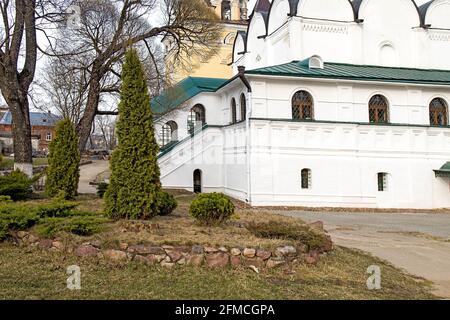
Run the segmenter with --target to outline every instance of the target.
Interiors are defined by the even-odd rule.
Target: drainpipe
[[[238,72],[239,76],[247,88],[248,94],[247,93],[246,104],[247,108],[246,113],[246,139],[245,137],[246,143],[246,167],[247,189],[247,197],[246,202],[250,205],[252,204],[251,193],[251,158],[250,151],[251,141],[250,120],[252,113],[252,92],[251,87],[248,81],[245,76],[245,66],[238,66]]]

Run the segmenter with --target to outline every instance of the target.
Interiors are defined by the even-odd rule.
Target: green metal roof
[[[188,77],[172,87],[167,89],[158,96],[152,99],[151,103],[151,107],[154,114],[163,114],[174,109],[183,103],[200,93],[205,92],[214,92],[229,80],[225,79],[194,77]]]
[[[450,85],[450,71],[442,70],[386,67],[365,65],[358,65],[338,63],[324,63],[324,69],[314,68],[309,68],[309,59],[301,61],[295,61],[280,65],[267,67],[246,71],[245,73],[249,75],[262,75],[283,76],[313,78],[322,78],[367,81],[393,82],[404,83],[431,84],[440,85]]]
[[[439,170],[434,170],[436,177],[450,177],[450,162],[446,162]]]

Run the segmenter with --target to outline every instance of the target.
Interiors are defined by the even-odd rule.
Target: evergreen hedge
[[[79,178],[79,173],[80,153],[78,147],[78,137],[74,127],[69,119],[64,119],[57,124],[56,132],[56,136],[50,144],[49,151],[50,151],[48,161],[49,165],[47,171],[47,176],[45,189],[47,194],[52,197],[58,196],[67,199],[73,199],[77,194]]]
[[[150,98],[142,66],[136,51],[132,49],[127,52],[122,72],[122,79],[119,108],[119,116],[117,124],[118,147],[113,153],[110,166],[111,170],[110,184],[105,194],[106,212],[110,217],[117,219],[121,218],[136,219],[148,219],[158,215],[160,210],[159,206],[158,195],[161,191],[160,172],[157,161],[157,156],[159,148],[154,135],[153,118],[150,106]]]

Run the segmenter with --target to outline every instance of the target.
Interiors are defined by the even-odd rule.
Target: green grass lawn
[[[14,166],[14,161],[12,158],[8,157],[4,157],[2,162],[0,162],[0,169],[12,169]],[[33,165],[35,166],[39,166],[48,165],[48,158],[33,158]]]
[[[135,262],[120,265],[103,260],[78,258],[74,256],[34,249],[24,249],[5,243],[0,245],[0,299],[436,299],[431,293],[429,283],[405,274],[393,267],[375,258],[353,250],[338,248],[332,253],[322,259],[317,266],[309,266],[298,263],[291,269],[281,269],[265,271],[258,274],[247,268],[214,270],[205,267],[199,268],[180,266],[170,269],[157,266],[148,266]],[[369,291],[366,286],[366,268],[372,264],[380,265],[382,273],[382,290]],[[81,266],[82,278],[82,290],[72,291],[66,288],[66,268],[73,264]]]

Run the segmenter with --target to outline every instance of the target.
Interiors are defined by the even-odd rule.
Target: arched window
[[[241,117],[241,121],[247,120],[246,119],[246,114],[247,110],[246,107],[246,98],[244,93],[242,93],[240,99],[240,105]]]
[[[170,142],[177,141],[178,137],[177,136],[178,124],[174,121],[170,121],[163,125],[161,135],[162,142],[162,146],[164,146],[170,143]]]
[[[221,4],[221,16],[222,20],[230,20],[232,19],[231,12],[231,4],[229,0],[223,0]]]
[[[313,98],[308,92],[304,91],[299,91],[294,94],[292,101],[292,118],[296,120],[313,120]]]
[[[236,112],[237,105],[236,107],[236,102],[235,98],[232,98],[231,103],[231,121],[233,124],[237,122],[237,110]]]
[[[301,188],[304,189],[311,189],[311,179],[312,181],[311,170],[309,169],[302,169],[301,174]]]
[[[388,116],[389,108],[387,99],[382,95],[377,94],[372,97],[369,102],[369,119],[371,123],[388,123]]]
[[[430,125],[435,126],[444,126],[448,125],[447,105],[445,101],[441,98],[436,98],[431,101],[429,108]]]
[[[197,104],[191,109],[189,114],[188,117],[188,133],[193,134],[196,128],[201,128],[206,122],[205,109],[203,105],[199,104]]]

